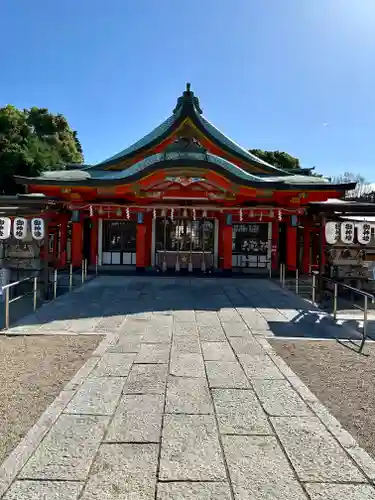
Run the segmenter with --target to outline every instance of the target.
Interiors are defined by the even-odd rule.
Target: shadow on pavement
[[[150,313],[164,315],[173,315],[175,311],[190,311],[187,321],[195,321],[194,311],[218,311],[221,321],[230,322],[245,322],[254,333],[265,336],[307,338],[325,338],[358,339],[361,334],[353,329],[337,325],[328,314],[315,308],[304,300],[267,279],[257,279],[183,278],[100,276],[71,293],[68,293],[25,317],[16,326],[27,333],[35,333],[40,328],[40,334],[43,330],[73,331],[79,333],[100,333],[104,331],[116,331],[125,319],[147,320]]]

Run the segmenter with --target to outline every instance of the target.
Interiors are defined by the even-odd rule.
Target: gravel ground
[[[363,351],[371,356],[365,357],[334,341],[288,341],[268,339],[270,343],[276,351],[288,364],[299,377],[364,448],[375,458],[375,344],[368,343]]]
[[[0,337],[0,464],[38,419],[45,409],[49,406],[65,385],[85,362],[102,339],[100,336],[50,336]]]

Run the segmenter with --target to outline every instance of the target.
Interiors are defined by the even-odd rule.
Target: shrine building
[[[308,272],[312,265],[324,265],[324,214],[309,212],[310,205],[344,197],[347,190],[353,189],[354,184],[334,184],[322,177],[288,172],[259,159],[220,131],[204,116],[198,99],[187,84],[170,117],[134,144],[96,165],[69,165],[65,170],[44,172],[40,177],[15,177],[17,183],[25,185],[29,196],[43,195],[46,200],[53,200],[53,208],[46,208],[42,213],[49,236],[50,261],[58,268],[69,262],[78,267],[86,257],[90,265],[105,269],[136,269],[140,271],[154,270],[176,272],[271,272],[278,269],[281,261],[291,269],[300,268],[302,272]]]

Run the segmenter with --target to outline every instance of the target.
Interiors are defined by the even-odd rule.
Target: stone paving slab
[[[142,341],[146,343],[154,343],[159,344],[166,343],[170,343],[172,334],[172,328],[163,326],[159,327],[149,326],[146,331],[143,335]]]
[[[306,500],[306,497],[276,439],[272,436],[223,436],[223,443],[231,480],[235,494],[236,500],[275,500]]]
[[[142,344],[138,353],[134,361],[136,363],[147,363],[156,364],[160,363],[164,364],[168,362],[169,358],[170,348],[170,343],[164,344]]]
[[[106,352],[102,357],[94,371],[92,376],[97,377],[127,377],[128,375],[134,359],[134,354],[112,353]]]
[[[236,361],[232,350],[229,343],[226,341],[224,342],[202,342],[201,347],[202,345],[203,357],[205,361]]]
[[[345,484],[331,484],[327,483],[313,484],[306,483],[305,486],[311,500],[375,500],[375,490],[372,486],[363,484],[359,485]]]
[[[233,309],[233,307],[229,307],[225,308],[223,307],[218,313],[218,315],[222,323],[228,322],[232,323],[233,322],[237,322],[242,323],[242,318],[236,309]]]
[[[66,408],[65,412],[70,414],[87,415],[112,415],[114,412],[122,392],[126,379],[124,378],[109,377],[95,378],[90,376],[82,385]]]
[[[94,331],[100,333],[105,333],[115,331],[122,326],[122,325],[126,319],[126,315],[120,314],[121,315],[116,315],[107,317],[102,319],[99,321],[97,323],[94,327]]]
[[[223,329],[220,324],[216,325],[216,324],[209,325],[197,323],[199,334],[201,341],[209,342],[222,341],[226,341],[226,338]]]
[[[133,365],[123,390],[124,393],[155,394],[164,394],[165,390],[168,367],[166,364],[147,364],[143,365],[137,364],[139,365]]]
[[[148,324],[147,320],[137,320],[128,316],[124,322],[123,322],[119,328],[120,333],[122,333],[128,335],[143,335],[146,333],[147,325]]]
[[[89,318],[85,317],[87,314],[87,310],[82,313],[85,316],[81,318],[76,318],[72,321],[70,321],[67,328],[66,328],[68,331],[77,333],[85,331],[86,332],[92,331],[93,333],[95,330],[95,328],[99,321],[100,320],[100,316],[92,318]]]
[[[156,443],[160,441],[162,418],[164,403],[163,395],[155,394],[138,394],[134,395],[124,395],[121,399],[108,430],[107,434],[105,438],[105,442],[129,443]]]
[[[297,393],[291,386],[289,382],[285,380],[263,380],[255,379],[252,381],[254,389],[268,415],[275,416],[309,416],[312,414],[310,409]]]
[[[181,336],[176,336],[173,338],[172,349],[172,354],[183,354],[192,353],[199,354],[201,353],[201,349],[198,337],[194,338]],[[225,336],[224,339],[225,341]]]
[[[165,415],[164,422],[159,476],[160,480],[177,481],[226,481],[226,476],[222,453],[220,448],[216,426],[214,418],[209,415]]]
[[[307,482],[316,481],[323,482],[338,481],[365,482],[365,477],[354,464],[317,417],[312,416],[310,417],[293,418],[285,417],[272,417],[271,420],[276,432],[280,439],[300,479]]]
[[[188,322],[184,323],[178,323],[174,324],[173,331],[173,335],[176,336],[181,335],[196,338],[198,334],[198,330],[197,325],[195,322],[186,323]]]
[[[66,387],[55,408],[15,450],[0,469],[0,500],[48,498],[94,500],[98,499],[177,500],[308,500],[374,499],[375,461],[365,453],[273,350],[265,338],[286,331],[305,331],[320,335],[333,326],[328,322],[316,323],[319,311],[310,312],[311,306],[267,280],[258,280],[127,277],[99,277],[62,301],[46,306],[42,315],[29,317],[29,332],[80,335],[83,329],[107,334],[90,359]]]
[[[207,383],[206,378],[187,378],[170,376],[168,380],[166,407],[166,413],[204,414],[214,413],[210,394]]]
[[[199,311],[199,310],[195,312],[195,314],[197,323],[202,325],[211,326],[209,325],[216,326],[220,326],[220,321],[216,311],[204,310],[206,311]]]
[[[205,373],[203,359],[201,354],[195,353],[179,353],[175,351],[172,351],[170,366],[170,374],[175,376],[184,377],[193,377],[200,378],[205,377]]]
[[[253,356],[258,355],[263,355],[264,351],[257,341],[252,335],[249,335],[245,337],[229,337],[229,341],[232,348],[238,357],[239,356],[245,354]]]
[[[107,348],[107,353],[132,353],[136,354],[138,353],[143,339],[143,335],[126,334],[128,335],[121,335],[118,340],[117,343]]]
[[[217,417],[219,425],[220,434],[273,434],[272,430],[268,422],[266,415],[252,390],[224,389],[214,389],[212,392]]]
[[[90,467],[98,449],[109,421],[108,417],[95,416],[62,415],[57,421],[50,432],[44,439],[39,447],[18,476],[23,479],[79,481],[86,480]]]
[[[271,358],[264,354],[258,355],[254,355],[240,354],[239,356],[240,362],[246,374],[250,380],[257,379],[283,379],[283,376],[271,359]]]
[[[249,388],[250,384],[243,371],[240,364],[237,362],[226,362],[208,361],[205,363],[206,367],[208,380],[210,388]]]
[[[174,310],[173,313],[174,320],[177,322],[181,322],[188,323],[195,322],[195,314],[194,310]]]
[[[99,448],[99,453],[90,472],[90,476],[88,480],[82,496],[82,500],[113,499],[123,499],[154,500],[155,496],[156,480],[156,472],[158,448],[157,445],[149,444],[104,444]]]
[[[227,337],[248,337],[250,333],[250,331],[247,325],[243,322],[223,322],[222,324],[223,330],[224,330]]]
[[[84,482],[75,482],[71,481],[67,482],[57,481],[26,481],[16,481],[12,486],[5,496],[3,500],[77,500],[84,485]]]
[[[206,482],[202,483],[196,482],[190,482],[186,483],[182,482],[175,483],[159,483],[157,490],[157,500],[232,500],[230,489],[228,483],[222,483]]]

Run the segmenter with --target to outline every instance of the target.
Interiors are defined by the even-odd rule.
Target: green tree
[[[305,168],[301,167],[299,159],[285,152],[279,151],[266,151],[259,149],[251,149],[248,151],[261,159],[272,165],[288,172],[292,174],[296,174],[318,176],[314,171],[315,167],[311,168]]]
[[[70,128],[68,123],[63,115],[50,113],[46,108],[34,108],[21,110],[9,105],[0,109],[0,194],[14,194],[22,191],[22,186],[17,185],[13,179],[13,175],[35,176],[45,170],[58,169],[64,169],[67,164],[83,162],[82,148],[75,131]]]

